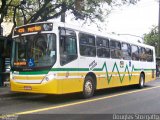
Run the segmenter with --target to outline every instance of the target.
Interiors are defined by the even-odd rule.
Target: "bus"
[[[110,37],[106,34],[89,30],[71,25],[66,23],[50,21],[42,22],[30,24],[18,27],[15,28],[13,34],[13,41],[11,63],[11,76],[10,74],[11,91],[22,92],[36,93],[49,94],[63,94],[79,92],[86,98],[90,97],[94,95],[95,90],[107,88],[117,87],[131,85],[136,85],[140,88],[144,87],[145,83],[156,79],[156,70],[155,51],[154,47],[140,43],[128,40],[123,40],[117,39]]]

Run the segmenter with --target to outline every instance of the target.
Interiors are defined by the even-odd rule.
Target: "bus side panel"
[[[110,88],[114,87],[125,86],[134,84],[138,84],[139,82],[139,75],[132,75],[131,79],[130,80],[127,74],[128,73],[125,73],[125,75],[123,79],[124,80],[120,80],[119,76],[113,76],[111,80],[110,81],[109,83],[107,79],[108,78],[98,78],[97,81],[97,89]],[[139,74],[139,72],[135,72],[133,73]],[[117,74],[112,73],[115,75]]]
[[[112,59],[113,60],[108,59],[108,60],[105,61],[107,62],[102,61],[96,62],[98,63],[97,68],[101,68],[102,72],[98,72],[96,73],[98,78],[97,81],[97,89],[109,88],[123,86],[135,84],[138,84],[139,82],[139,78],[140,72],[134,71],[133,67],[134,63],[130,65],[129,66],[129,62],[127,59],[126,61],[122,60],[118,60]],[[123,66],[121,66],[120,62],[121,64],[122,61],[124,63]]]
[[[79,64],[78,60],[79,61],[78,59],[75,60],[70,62],[62,66],[60,66],[56,67],[60,69],[57,73],[57,77],[59,81],[59,86],[61,86],[62,92],[62,94],[69,93],[79,92],[83,90],[83,86],[84,76],[87,74],[84,72],[79,73],[78,62]]]
[[[150,72],[145,72],[145,82],[148,82],[156,79],[155,71],[154,74],[151,70]]]
[[[156,67],[154,66],[156,66],[155,62],[148,62],[147,64],[147,68],[149,65],[150,69],[146,69],[145,72],[145,82],[148,82],[156,79]]]
[[[108,86],[107,81],[106,73],[104,72],[95,72],[95,73],[97,77],[97,89],[100,89],[107,88],[107,84]]]
[[[66,79],[59,80],[60,82],[60,86],[62,86],[62,91],[63,89],[62,93],[64,93],[62,94],[69,93],[79,92],[83,90],[83,83],[82,79],[76,78],[70,78]]]
[[[139,83],[140,73],[141,72],[132,72],[131,79],[129,82],[129,86],[130,85],[138,84]]]

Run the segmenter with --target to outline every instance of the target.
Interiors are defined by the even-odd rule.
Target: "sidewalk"
[[[4,86],[0,87],[0,96],[8,95],[14,93],[10,91],[10,87],[7,86],[3,87]]]

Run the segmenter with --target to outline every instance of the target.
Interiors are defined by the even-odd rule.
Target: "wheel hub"
[[[143,88],[144,84],[144,80],[142,76],[141,78],[141,85]]]
[[[91,94],[92,92],[92,83],[89,81],[87,81],[85,85],[85,90],[87,94]]]

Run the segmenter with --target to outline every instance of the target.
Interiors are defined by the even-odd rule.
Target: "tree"
[[[158,32],[158,26],[154,26],[149,33],[144,35],[144,42],[149,45],[154,46],[156,50],[156,54],[157,56],[158,44],[159,37]]]
[[[15,19],[16,21],[15,15],[16,17],[16,12],[17,8],[19,8],[21,2],[19,1],[21,0],[1,0],[0,3],[0,28],[1,26],[1,25],[4,20],[13,19],[14,19],[14,22],[16,26],[16,22]]]
[[[56,18],[63,14],[67,11],[70,11],[75,17],[75,19],[81,19],[85,20],[89,19],[94,22],[93,20],[96,19],[103,21],[103,18],[106,16],[103,16],[106,11],[104,11],[102,7],[104,3],[105,4],[108,4],[108,8],[109,6],[129,4],[133,4],[138,3],[136,2],[140,0],[119,0],[119,2],[115,2],[115,0],[1,0],[0,3],[0,12],[1,16],[0,21],[0,26],[3,21],[5,17],[7,17],[13,20],[14,26],[20,25],[23,24],[36,22],[43,21],[47,21],[45,20]]]

